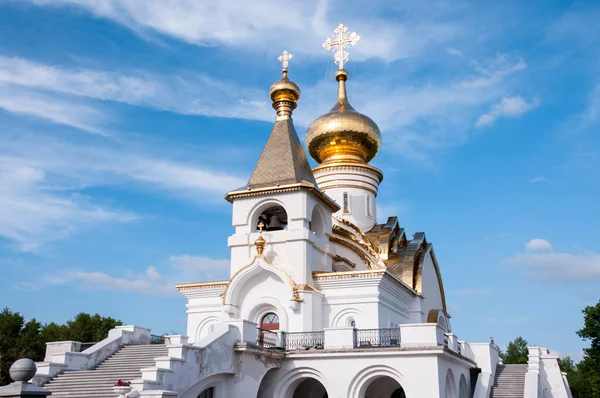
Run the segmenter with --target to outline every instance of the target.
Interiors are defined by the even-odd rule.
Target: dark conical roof
[[[317,187],[315,179],[303,148],[296,132],[291,118],[285,118],[287,119],[277,120],[269,138],[257,163],[251,176],[247,186],[252,189],[259,188],[274,187],[305,182]]]

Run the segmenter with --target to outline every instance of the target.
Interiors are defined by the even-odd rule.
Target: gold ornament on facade
[[[336,35],[333,39],[329,38],[322,46],[328,50],[335,49],[335,61],[339,67],[335,74],[338,85],[338,97],[336,103],[329,112],[321,116],[311,123],[306,131],[305,142],[311,156],[320,164],[347,162],[366,163],[373,159],[378,152],[381,144],[381,133],[376,123],[367,116],[356,111],[350,104],[347,97],[346,84],[348,73],[343,67],[348,58],[345,48],[355,45],[360,38],[356,33],[346,34],[347,28],[340,24],[335,31]]]
[[[263,238],[262,231],[264,225],[261,221],[258,225],[259,231],[259,236],[257,240],[256,239],[255,244],[257,251],[258,255],[262,256],[267,243],[265,239]]]

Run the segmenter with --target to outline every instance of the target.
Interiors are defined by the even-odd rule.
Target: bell
[[[271,231],[282,230],[284,229],[284,226],[279,218],[275,213],[274,215],[272,215],[267,226],[267,231]]]

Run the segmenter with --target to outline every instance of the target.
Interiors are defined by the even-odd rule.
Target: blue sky
[[[335,101],[334,60],[320,45],[340,21],[362,36],[351,52],[349,94],[353,106],[377,121],[383,133],[383,148],[372,163],[385,173],[378,200],[381,221],[393,214],[410,233],[424,230],[434,246],[442,271],[454,329],[461,339],[486,342],[493,335],[501,346],[520,334],[533,343],[579,358],[584,345],[574,333],[582,325],[581,309],[600,299],[600,247],[597,222],[600,209],[600,36],[597,24],[600,8],[597,2],[523,1],[472,2],[408,1],[355,1],[249,2],[130,0],[0,0],[0,270],[0,304],[42,321],[67,321],[79,311],[97,312],[168,333],[185,331],[185,302],[173,288],[174,283],[225,279],[228,272],[226,238],[232,233],[230,206],[222,197],[227,190],[245,185],[274,121],[267,88],[281,76],[277,56],[285,48],[294,54],[289,75],[302,89],[302,97],[294,116],[299,134]]]

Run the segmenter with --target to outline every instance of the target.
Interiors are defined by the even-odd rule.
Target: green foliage
[[[107,337],[109,330],[123,323],[110,317],[103,317],[97,314],[91,315],[84,313],[77,314],[74,319],[62,325],[53,322],[43,325],[34,318],[26,322],[22,314],[5,309],[0,312],[0,386],[10,383],[9,368],[15,360],[26,357],[36,361],[43,361],[47,342],[70,340],[84,342],[97,342]]]
[[[509,343],[505,352],[501,354],[504,364],[527,364],[528,360],[528,354],[527,341],[520,336],[519,336]]]

